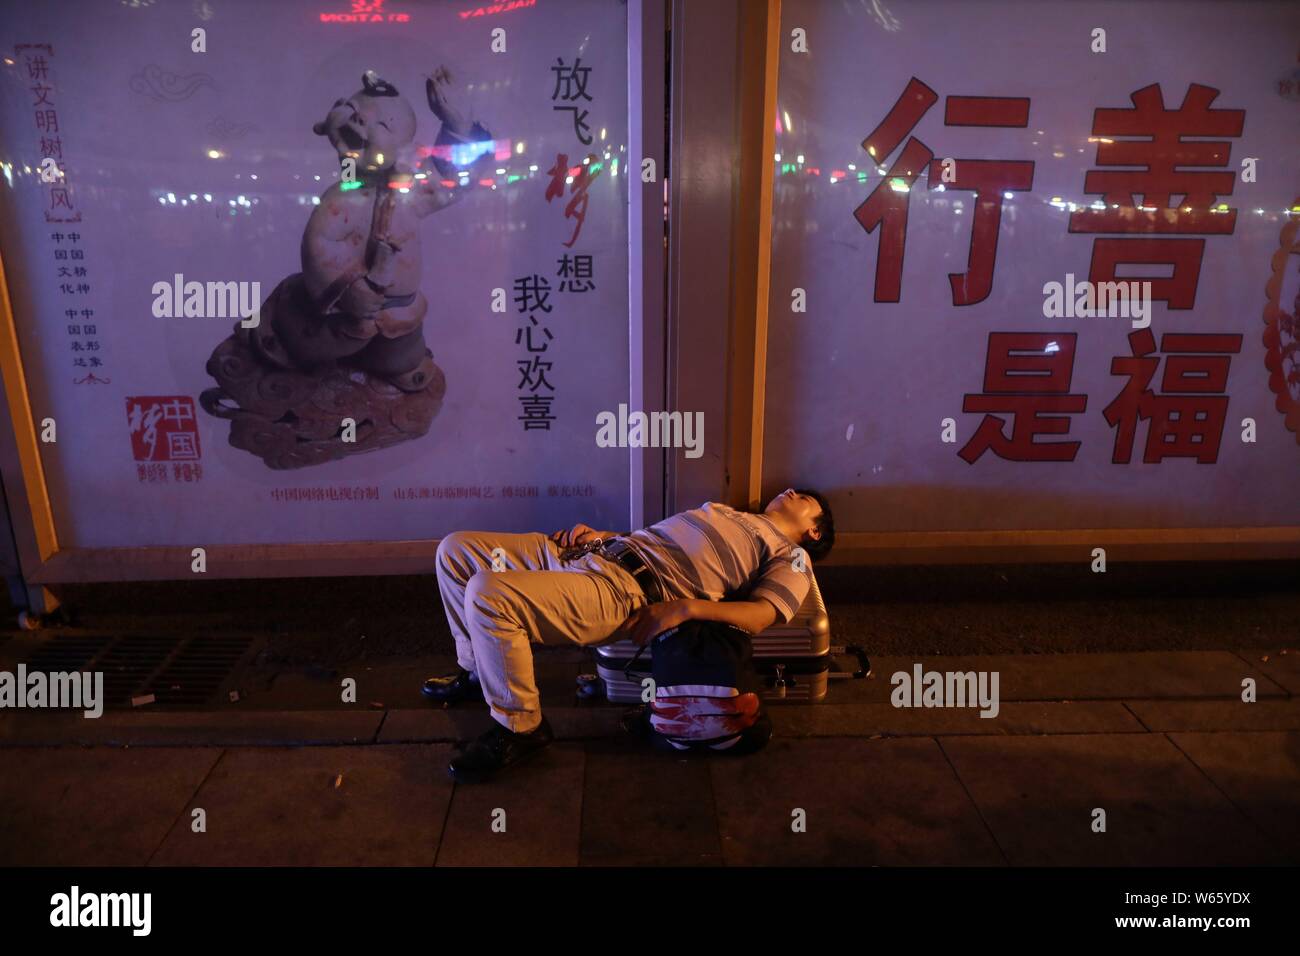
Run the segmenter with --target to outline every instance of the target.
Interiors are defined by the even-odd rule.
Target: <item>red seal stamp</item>
[[[1300,196],[1292,205],[1288,221],[1281,230],[1279,246],[1272,256],[1270,276],[1266,286],[1267,303],[1264,312],[1265,330],[1263,341],[1266,348],[1266,364],[1269,374],[1269,388],[1276,395],[1275,406],[1284,416],[1286,427],[1296,435],[1296,442],[1300,445],[1300,281],[1300,228]]]

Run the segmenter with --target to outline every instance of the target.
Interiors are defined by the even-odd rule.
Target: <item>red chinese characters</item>
[[[944,181],[944,160],[936,160],[931,149],[917,137],[910,137],[883,179],[853,214],[868,234],[881,227],[874,296],[876,302],[899,302],[906,235],[910,192],[922,170],[927,170],[929,188],[944,184],[945,188],[975,192],[975,203],[967,272],[949,275],[954,306],[973,305],[986,299],[991,291],[1004,196],[1006,192],[1032,189],[1034,166],[1032,161],[970,159],[953,159],[950,178]],[[883,122],[861,144],[876,165],[882,165],[938,99],[938,94],[914,76]],[[949,96],[945,105],[945,126],[1021,128],[1027,127],[1030,102],[1028,98]]]
[[[1241,352],[1242,335],[1167,333],[1160,338],[1165,362],[1159,394],[1149,387],[1161,361],[1155,353],[1155,336],[1147,329],[1129,334],[1132,356],[1117,356],[1111,362],[1111,374],[1129,377],[1121,393],[1103,410],[1107,422],[1117,430],[1112,461],[1120,464],[1130,462],[1139,419],[1148,421],[1144,463],[1160,463],[1164,458],[1191,457],[1204,464],[1217,461],[1229,400],[1225,393],[1231,355]]]
[[[1209,109],[1220,91],[1192,83],[1179,109],[1166,110],[1158,83],[1132,93],[1133,109],[1098,109],[1094,115],[1093,133],[1098,142],[1097,161],[1100,166],[1138,167],[1087,171],[1083,190],[1102,197],[1100,201],[1070,216],[1071,233],[1137,233],[1143,237],[1094,239],[1090,279],[1095,283],[1116,281],[1117,267],[1135,265],[1173,268],[1172,276],[1142,276],[1152,283],[1152,299],[1166,302],[1170,309],[1192,309],[1206,240],[1170,236],[1230,234],[1235,230],[1236,212],[1216,200],[1233,192],[1235,173],[1198,171],[1197,167],[1228,167],[1231,145],[1228,141],[1186,141],[1185,137],[1240,137],[1244,126],[1245,110]],[[1143,139],[1112,140],[1117,136]]]
[[[585,219],[589,199],[587,192],[591,184],[600,174],[600,164],[595,154],[589,154],[582,165],[568,168],[568,155],[560,152],[553,167],[546,172],[551,178],[545,193],[545,198],[548,203],[554,198],[563,198],[567,179],[572,199],[565,205],[564,218],[576,220],[573,235],[563,245],[570,248],[576,243]]]
[[[1081,444],[1077,441],[1035,441],[1037,435],[1066,435],[1070,426],[1068,415],[1086,411],[1087,395],[1070,393],[1077,334],[1071,333],[991,332],[987,352],[983,394],[966,394],[962,411],[985,414],[975,433],[957,454],[971,465],[987,451],[1011,461],[1073,461]],[[1013,416],[1011,435],[1005,434],[1006,420],[993,413]]]
[[[193,399],[188,396],[139,396],[126,398],[129,429],[134,459],[138,461],[197,461],[200,457],[199,437]]]

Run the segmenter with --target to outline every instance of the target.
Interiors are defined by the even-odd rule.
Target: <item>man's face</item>
[[[822,511],[820,504],[809,495],[801,494],[790,488],[775,496],[764,509],[764,513],[770,517],[780,515],[783,519],[799,528],[802,535],[807,533],[815,540],[820,538],[820,532],[814,526]]]

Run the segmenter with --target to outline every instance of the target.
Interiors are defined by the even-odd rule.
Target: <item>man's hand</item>
[[[579,523],[568,531],[558,531],[549,536],[560,548],[568,548],[577,546],[595,538],[605,538],[617,536],[615,532],[599,532],[584,524]]]
[[[656,636],[689,620],[691,600],[676,600],[645,605],[632,613],[612,635],[612,640],[630,640],[639,645],[644,645]]]

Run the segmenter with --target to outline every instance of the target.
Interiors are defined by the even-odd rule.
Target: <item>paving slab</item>
[[[357,709],[352,711],[332,710],[310,711],[106,711],[100,718],[88,719],[74,713],[45,711],[9,711],[0,716],[0,746],[80,744],[123,746],[221,746],[311,744],[355,744],[372,742],[383,720],[383,711]]]
[[[436,861],[437,866],[574,866],[578,865],[585,757],[582,745],[558,743],[496,779],[478,785],[456,785]]]
[[[709,775],[708,758],[694,759],[646,750],[630,742],[588,743],[582,809],[581,863],[587,865],[652,866],[719,865],[723,862]]]
[[[493,722],[485,703],[465,703],[446,708],[430,705],[420,708],[390,711],[379,734],[380,743],[439,741],[452,742],[471,738],[490,728]],[[544,713],[557,739],[574,740],[613,736],[620,732],[619,724],[624,708],[597,704],[588,706],[543,708]]]
[[[774,740],[759,754],[730,759],[715,759],[710,767],[725,860],[730,865],[1005,865],[1005,861],[934,739],[880,740]],[[793,832],[796,809],[806,813],[806,832]]]
[[[1279,731],[1300,730],[1300,697],[1279,700],[1269,699],[1246,703],[1240,700],[1188,701],[1127,701],[1126,705],[1149,730],[1157,732],[1184,731]]]
[[[994,734],[1105,733],[1144,732],[1144,728],[1120,701],[1078,701],[1074,702],[1011,702],[1001,704],[996,717],[982,718],[977,708],[898,708],[882,703],[852,705],[848,704],[776,705],[768,707],[776,734],[785,737],[813,737],[930,736],[940,734]]]
[[[147,862],[221,755],[220,749],[95,749],[63,748],[0,748],[0,866],[141,866]]]
[[[353,747],[257,748],[227,751],[172,828],[151,862],[163,866],[356,866],[361,865],[432,866],[453,788],[445,769],[450,749],[444,745],[372,746]],[[206,810],[206,833],[192,832],[192,809]]]
[[[1169,737],[1264,833],[1266,841],[1275,845],[1287,865],[1300,865],[1300,732],[1223,733],[1174,733]]]
[[[1162,651],[1156,652],[962,656],[872,657],[873,675],[868,680],[834,682],[827,699],[834,703],[888,702],[895,687],[890,678],[897,672],[913,673],[914,664],[921,663],[924,671],[997,671],[999,675],[999,696],[1002,701],[1214,697],[1239,697],[1243,677],[1255,677],[1260,697],[1287,696],[1287,689],[1268,677],[1261,662],[1250,663],[1230,651]]]
[[[1278,853],[1262,841],[1256,828],[1165,736],[1152,734],[1021,737],[944,737],[939,741],[1012,865],[1127,866],[1252,865],[1277,862]],[[1101,834],[1092,831],[1094,807],[1105,810],[1107,831]]]
[[[1300,648],[1277,648],[1257,651],[1242,650],[1237,652],[1240,657],[1251,666],[1258,668],[1275,682],[1285,688],[1291,694],[1300,695]]]

